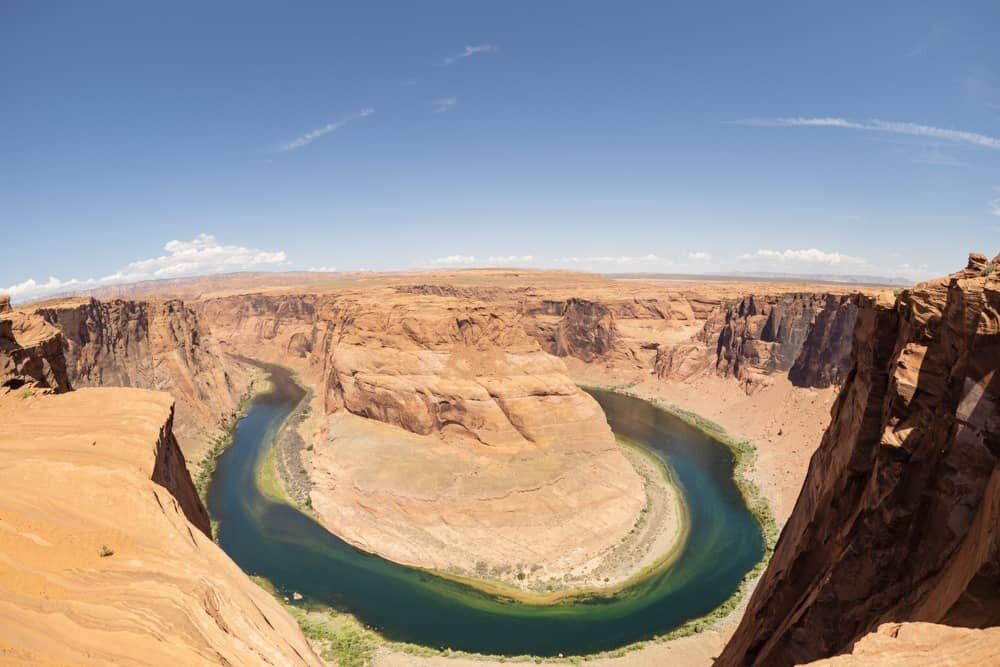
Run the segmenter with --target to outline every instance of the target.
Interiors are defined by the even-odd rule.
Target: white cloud
[[[449,111],[453,109],[457,106],[457,98],[452,97],[448,98],[441,98],[430,101],[435,113],[441,113]]]
[[[688,252],[687,256],[689,260],[700,262],[706,262],[711,261],[712,257],[710,253],[699,251],[694,252]]]
[[[669,261],[654,254],[649,254],[640,256],[574,256],[557,258],[552,261],[558,264],[617,264],[621,265],[640,264],[663,263],[669,263]]]
[[[294,139],[279,145],[273,149],[277,152],[285,152],[295,150],[308,145],[325,135],[335,131],[352,121],[364,118],[374,113],[374,109],[370,108],[364,108],[357,112],[339,120],[327,124],[304,134]]]
[[[315,272],[332,273],[337,271],[336,267],[330,266],[320,266],[318,267],[311,267],[307,270],[310,272]]]
[[[213,235],[201,234],[189,241],[173,240],[164,245],[165,255],[131,262],[117,272],[98,278],[61,280],[54,276],[42,284],[31,279],[0,289],[0,293],[8,293],[16,300],[30,299],[105,285],[202,274],[233,272],[269,266],[279,266],[288,262],[285,251],[265,251],[240,246],[220,244]]]
[[[49,294],[96,286],[97,281],[93,279],[79,280],[74,278],[65,281],[51,275],[47,282],[37,282],[33,278],[7,287],[0,288],[0,294],[7,294],[15,301],[32,298]]]
[[[990,211],[991,215],[1000,217],[1000,197],[992,199],[989,202]],[[994,189],[996,192],[1000,193],[1000,187]]]
[[[461,60],[477,54],[491,53],[497,51],[497,46],[486,43],[475,45],[467,45],[461,53],[448,57],[443,60],[443,65],[451,65]]]
[[[924,137],[971,145],[1000,151],[1000,138],[973,132],[930,126],[907,122],[887,121],[876,119],[860,122],[834,117],[785,117],[769,119],[745,119],[734,121],[735,124],[755,126],[778,127],[831,127]]]
[[[494,266],[517,264],[525,264],[532,263],[535,258],[531,255],[524,255],[520,256],[512,255],[507,256],[491,256],[486,259],[486,264]]]
[[[739,260],[763,260],[768,262],[787,263],[806,263],[823,264],[833,266],[866,264],[866,259],[836,252],[828,252],[813,248],[807,249],[788,249],[781,251],[766,249],[758,249],[756,253],[740,255]]]
[[[433,266],[453,266],[470,265],[476,262],[475,256],[455,254],[430,260],[425,264]]]

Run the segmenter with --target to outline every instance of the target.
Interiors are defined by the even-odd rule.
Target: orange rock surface
[[[256,585],[210,540],[207,516],[197,497],[172,432],[173,401],[167,394],[134,389],[84,389],[62,394],[0,397],[0,626],[0,663],[7,665],[71,664],[76,665],[145,664],[321,665],[290,616],[270,595]]]

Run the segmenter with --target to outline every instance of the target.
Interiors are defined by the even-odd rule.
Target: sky
[[[604,272],[866,274],[920,279],[955,271],[971,250],[995,255],[1000,244],[1000,2],[847,2],[503,2],[296,2],[67,2],[7,0],[0,4],[0,289],[21,301],[59,291],[146,279],[245,270],[389,270],[442,267],[509,266],[580,269]]]

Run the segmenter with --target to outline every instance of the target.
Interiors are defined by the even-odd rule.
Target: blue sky
[[[969,251],[1000,252],[1000,3],[845,2],[705,3],[301,3],[172,3],[7,1],[0,5],[0,212],[5,248],[0,287],[27,299],[58,287],[228,270],[379,269],[500,264],[612,271],[858,273],[922,277],[954,271]]]

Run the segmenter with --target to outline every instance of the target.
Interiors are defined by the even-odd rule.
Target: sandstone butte
[[[56,390],[113,383],[164,390],[176,395],[180,446],[193,464],[246,390],[252,373],[229,352],[291,366],[312,392],[310,417],[300,424],[309,496],[326,526],[349,540],[401,562],[466,570],[472,561],[510,562],[495,537],[531,536],[516,545],[518,559],[562,558],[554,567],[585,572],[633,524],[645,498],[640,478],[618,451],[597,406],[575,384],[628,385],[632,392],[694,410],[758,445],[755,479],[786,529],[738,630],[720,659],[721,664],[795,664],[855,650],[853,659],[892,665],[918,654],[929,663],[944,650],[971,665],[997,646],[995,631],[916,625],[907,621],[979,626],[995,625],[996,601],[983,594],[996,570],[996,452],[991,421],[977,456],[944,423],[970,428],[967,394],[993,401],[995,358],[983,351],[996,336],[996,279],[984,258],[975,255],[964,273],[901,293],[897,304],[880,288],[716,281],[614,280],[584,274],[505,271],[376,275],[239,275],[118,287],[81,299],[51,301],[2,315],[0,382],[11,389],[2,404],[20,415],[87,392],[13,399],[19,383]],[[194,528],[192,538],[206,543],[184,563],[219,557],[234,578],[211,587],[233,601],[225,626],[246,629],[256,613],[273,611],[283,643],[302,661],[314,660],[291,621]],[[684,655],[694,664],[709,664],[732,627],[724,625],[710,633],[629,653],[621,664],[655,664]],[[423,658],[382,654],[384,664],[424,664]],[[912,539],[920,539],[928,558],[908,558]],[[58,569],[37,569],[40,583],[58,579]],[[933,630],[942,638],[936,648],[918,639]],[[925,508],[936,519],[913,529]],[[822,536],[836,546],[828,552],[816,548]],[[247,652],[234,663],[261,661]],[[954,457],[930,455],[940,445]],[[140,473],[134,483],[157,486]],[[35,419],[17,425],[29,434]],[[888,570],[890,587],[876,584]],[[16,597],[5,583],[2,599]]]

